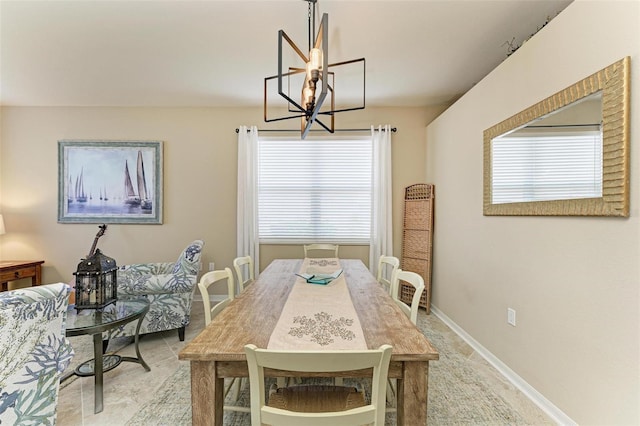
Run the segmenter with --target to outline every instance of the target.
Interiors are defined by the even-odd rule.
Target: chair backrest
[[[255,279],[254,265],[251,256],[245,256],[241,257],[234,258],[233,265],[236,273],[236,277],[238,282],[239,292],[242,292],[248,286],[252,284]]]
[[[420,298],[425,288],[424,279],[418,273],[398,269],[396,272],[392,287],[392,297],[411,321],[415,324],[417,323],[417,315],[419,306]],[[410,306],[408,305],[398,297],[400,282],[401,280],[413,286],[415,289]]]
[[[389,294],[391,294],[393,283],[394,276],[399,267],[400,263],[399,259],[393,256],[389,256],[381,255],[379,259],[377,270],[377,281],[386,289]]]
[[[232,271],[228,267],[223,270],[217,270],[208,272],[203,275],[198,283],[198,287],[202,296],[205,316],[205,325],[208,325],[217,315],[220,312],[235,298],[235,283]],[[227,281],[227,298],[219,302],[212,307],[209,296],[208,288],[213,284],[226,279]]]
[[[68,366],[74,355],[74,350],[65,336],[68,301],[70,287],[63,283],[57,283],[0,292],[0,354],[2,354],[0,372],[0,423],[9,425],[18,424],[55,424],[61,374]]]
[[[268,424],[322,426],[329,424],[333,426],[372,424],[382,426],[385,420],[386,386],[389,365],[392,349],[391,345],[383,345],[374,350],[354,351],[347,350],[331,351],[287,351],[259,349],[254,345],[246,345],[245,349],[249,371],[252,425]],[[290,411],[267,406],[265,400],[264,368],[269,368],[307,373],[312,372],[332,373],[373,368],[370,404],[364,406],[343,411],[315,413]]]
[[[309,251],[331,251],[333,252],[330,257],[338,258],[338,254],[339,246],[335,244],[319,243],[314,244],[304,245],[304,256],[305,258],[309,257]]]
[[[176,261],[172,272],[175,274],[180,273],[184,273],[188,275],[196,275],[200,272],[201,255],[204,242],[201,240],[194,240],[184,249]]]

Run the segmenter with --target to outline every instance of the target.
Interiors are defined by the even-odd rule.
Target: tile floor
[[[144,335],[140,340],[140,353],[151,369],[148,373],[139,363],[123,362],[113,370],[105,373],[103,378],[104,408],[101,413],[94,414],[94,378],[75,376],[63,382],[59,394],[57,426],[107,426],[124,425],[143,406],[154,397],[155,392],[175,371],[182,362],[178,360],[178,352],[204,328],[204,317],[202,301],[193,301],[191,324],[186,329],[185,342],[179,342],[177,330]],[[86,339],[86,347],[90,352],[75,353],[74,363],[93,358],[91,336],[81,336],[73,339]],[[135,346],[130,344],[118,351],[119,355],[136,357]],[[113,351],[118,342],[114,345],[110,344],[108,351]]]
[[[140,342],[140,350],[144,359],[152,369],[148,373],[139,364],[124,362],[104,375],[104,410],[98,414],[94,414],[94,377],[73,377],[62,383],[59,396],[57,424],[61,426],[107,426],[124,425],[143,406],[154,397],[155,392],[183,361],[177,359],[178,354],[185,344],[196,336],[204,326],[204,315],[201,301],[194,301],[191,325],[187,327],[185,342],[180,342],[176,331],[158,333],[144,336]],[[487,381],[526,418],[531,420],[528,424],[552,423],[547,416],[467,345],[461,340],[459,351],[470,358],[477,358],[477,364]],[[135,356],[134,345],[130,344],[117,353],[127,356]],[[77,353],[73,362],[81,362],[92,357],[91,353]],[[91,350],[91,336],[83,336],[79,339],[86,339],[86,347]],[[447,326],[440,322],[443,332],[453,333]],[[108,351],[113,350],[111,343]]]

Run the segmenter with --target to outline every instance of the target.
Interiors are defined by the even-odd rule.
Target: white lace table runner
[[[326,285],[311,284],[301,277],[297,277],[278,321],[270,338],[267,348],[273,349],[317,350],[322,349],[330,350],[367,349],[367,347],[362,328],[348,290],[344,272],[338,278]],[[318,259],[305,258],[300,273],[332,273],[341,268],[338,258]]]

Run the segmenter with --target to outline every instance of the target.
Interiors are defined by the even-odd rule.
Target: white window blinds
[[[600,130],[587,129],[579,131],[557,131],[543,133],[535,132],[521,132],[494,139],[492,143],[492,201],[494,204],[518,202],[602,197],[602,135]]]
[[[332,140],[309,139],[301,140],[261,138],[259,142],[258,195],[259,238],[262,243],[299,243],[317,241],[324,241],[336,243],[368,243],[370,239],[372,179],[372,143],[370,138],[361,138]]]

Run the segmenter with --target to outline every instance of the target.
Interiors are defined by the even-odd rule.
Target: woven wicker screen
[[[405,188],[405,197],[401,267],[404,270],[415,272],[421,275],[425,283],[425,289],[420,300],[420,306],[426,308],[427,313],[430,313],[432,256],[434,196],[434,184],[415,184]],[[400,299],[410,304],[414,291],[413,286],[400,282]]]

